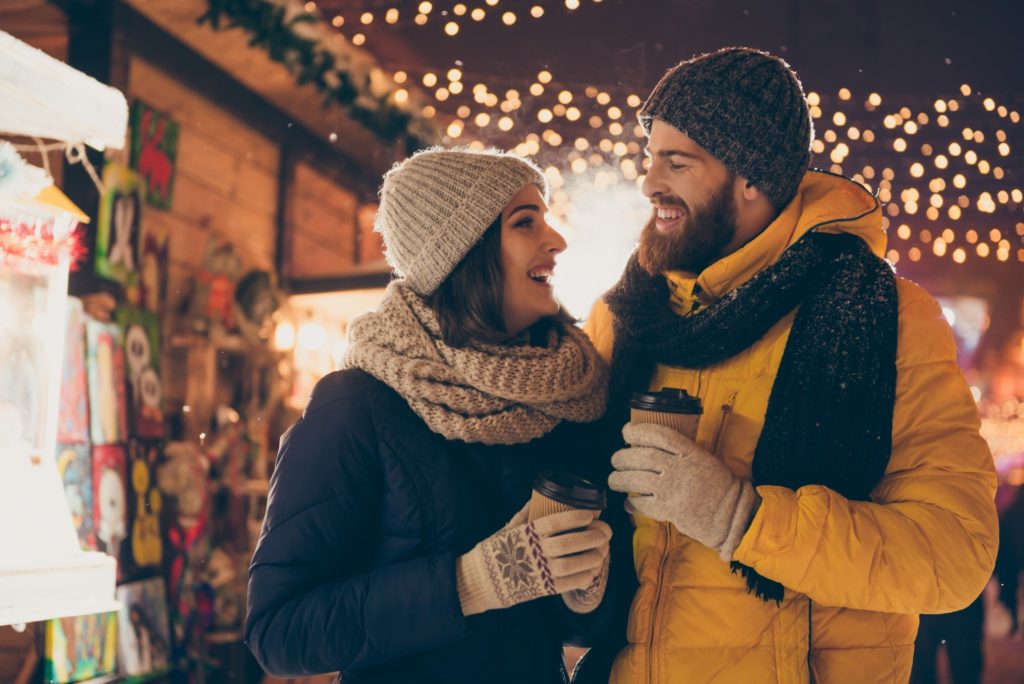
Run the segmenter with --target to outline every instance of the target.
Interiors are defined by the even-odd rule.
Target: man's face
[[[646,150],[651,163],[642,187],[643,194],[650,199],[653,207],[652,215],[642,232],[639,253],[639,264],[651,275],[677,270],[698,273],[722,256],[724,248],[732,242],[736,233],[736,207],[734,195],[735,176],[721,163],[681,131],[656,118],[653,123]]]

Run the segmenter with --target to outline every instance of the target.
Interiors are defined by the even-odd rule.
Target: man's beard
[[[736,209],[732,194],[733,181],[729,178],[703,208],[693,211],[680,197],[666,196],[659,204],[663,206],[680,206],[685,212],[682,227],[668,234],[660,233],[656,226],[656,211],[642,231],[638,256],[640,266],[651,275],[677,270],[698,273],[720,258],[723,248],[733,240],[736,232]]]

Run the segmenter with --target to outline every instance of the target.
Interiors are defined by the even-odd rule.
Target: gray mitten
[[[626,511],[656,520],[672,522],[681,533],[717,551],[723,560],[730,560],[742,537],[748,529],[760,499],[750,482],[736,478],[718,458],[696,446],[693,441],[677,431],[662,425],[630,422],[623,428],[623,436],[631,446],[615,453],[611,461],[616,471],[610,475],[608,483],[612,490],[633,494],[626,501]]]

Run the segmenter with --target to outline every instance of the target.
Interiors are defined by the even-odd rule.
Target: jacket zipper
[[[813,602],[808,596],[808,637],[807,656],[808,678],[809,684],[814,684],[814,679],[812,665],[813,631]]]
[[[672,542],[671,523],[661,523],[659,527],[665,531],[666,539],[660,559],[655,590],[652,621],[648,642],[647,682],[653,684],[654,680],[656,637],[661,618],[661,592],[664,581],[664,573]],[[704,369],[697,369],[697,380],[696,395],[701,397],[701,392]]]
[[[733,409],[737,395],[737,391],[733,391],[727,400],[721,406],[722,416],[716,431],[715,436],[711,445],[711,453],[717,455],[720,440],[723,434],[728,419]]]
[[[666,541],[660,559],[655,592],[652,621],[648,642],[647,682],[653,684],[654,680],[654,669],[656,641],[656,637],[660,621],[661,604],[660,600],[662,587],[664,582],[664,572],[671,544],[671,523],[660,523],[659,527],[665,531]]]

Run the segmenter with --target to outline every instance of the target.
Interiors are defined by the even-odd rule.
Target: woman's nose
[[[562,252],[567,248],[567,244],[562,234],[549,223],[545,221],[546,228],[545,237],[545,250],[552,253],[557,254]]]

